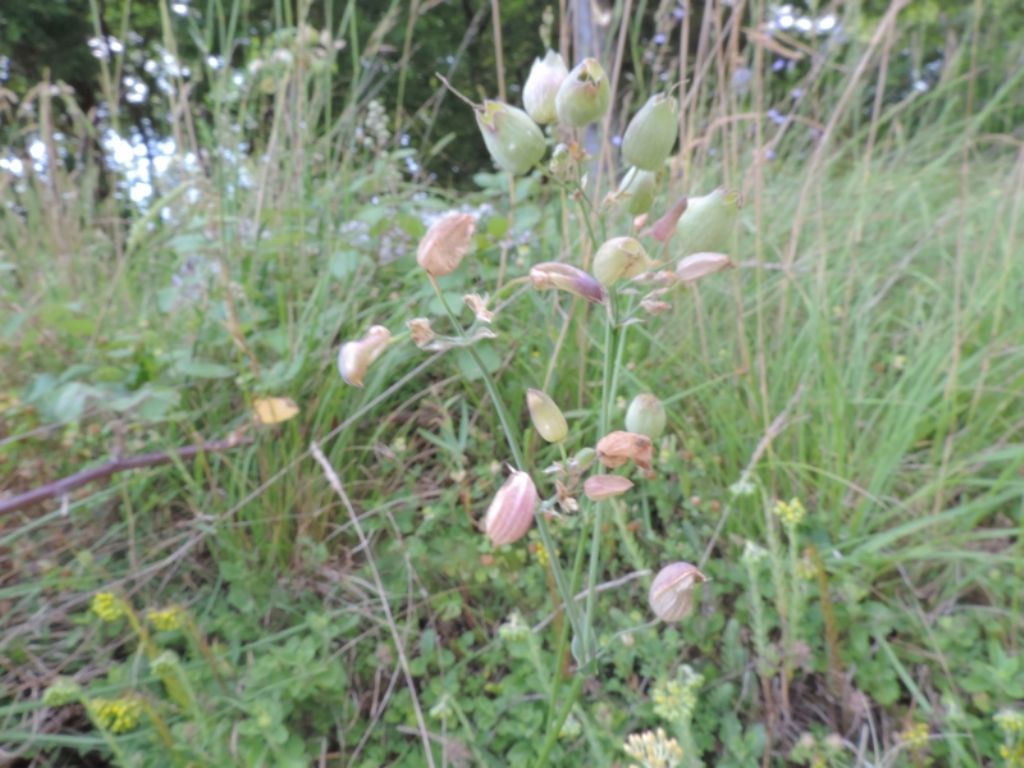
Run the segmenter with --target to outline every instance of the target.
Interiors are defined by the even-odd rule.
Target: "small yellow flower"
[[[905,727],[897,736],[906,746],[912,750],[917,751],[921,750],[927,744],[929,736],[929,729],[927,723],[915,723]]]
[[[806,510],[798,498],[793,498],[789,502],[777,501],[773,509],[773,513],[781,519],[785,526],[792,528],[797,526],[802,521],[806,514]]]
[[[122,600],[110,592],[100,592],[93,596],[91,603],[91,609],[103,622],[112,622],[121,618],[125,613],[125,606]]]
[[[142,709],[141,704],[137,698],[130,696],[114,699],[95,698],[89,701],[88,706],[92,715],[99,727],[115,734],[124,733],[135,729],[139,723]]]
[[[156,630],[161,631],[173,631],[181,628],[184,623],[185,617],[184,609],[176,605],[161,609],[150,610],[147,614],[147,618]]]
[[[683,756],[683,750],[675,739],[668,737],[663,729],[659,728],[655,731],[646,731],[629,735],[626,742],[623,746],[624,751],[643,768],[674,768],[682,762]]]

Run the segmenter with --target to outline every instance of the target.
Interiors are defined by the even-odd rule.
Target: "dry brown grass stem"
[[[429,734],[404,647],[404,643],[394,619],[383,583],[369,544],[354,508],[338,476],[320,448],[317,442],[313,441],[310,446],[309,452],[321,467],[328,482],[342,502],[354,527],[373,579],[380,602],[399,657],[399,661],[410,695],[424,749],[427,764],[433,768],[434,761]]]

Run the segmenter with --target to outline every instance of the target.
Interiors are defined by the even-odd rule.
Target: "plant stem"
[[[549,727],[546,737],[535,765],[539,768],[547,764],[548,757],[567,718],[572,709],[581,690],[583,681],[585,677],[579,669],[572,685],[568,692],[566,701],[551,727]]]
[[[496,411],[517,470],[523,471],[525,464],[516,439],[516,434],[512,429],[504,404],[482,360],[473,345],[469,344],[465,347],[479,368],[483,382]],[[430,282],[444,309],[457,332],[462,339],[468,339],[465,331],[454,312],[447,302],[434,276],[429,275]]]
[[[480,369],[483,382],[496,411],[516,467],[519,471],[525,471],[525,463],[503,401],[483,362],[472,345],[467,345],[467,349]],[[575,632],[578,628],[575,606],[559,562],[555,545],[543,513],[539,512],[535,515],[543,544],[548,554],[548,558],[566,613]],[[462,339],[468,339],[466,333],[454,312],[447,302],[435,278],[430,274],[429,279],[434,290],[457,332]]]

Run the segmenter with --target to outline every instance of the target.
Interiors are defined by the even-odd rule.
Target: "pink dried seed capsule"
[[[702,252],[693,254],[682,259],[677,266],[676,274],[680,282],[688,283],[697,281],[706,276],[736,266],[726,254],[709,252]]]
[[[603,286],[593,276],[578,268],[570,265],[558,262],[544,262],[531,267],[529,274],[531,281],[535,288],[542,289],[556,289],[566,291],[592,302],[601,304],[606,298],[606,292]]]
[[[539,502],[539,497],[533,481],[526,472],[514,471],[498,491],[489,507],[484,520],[484,531],[495,547],[517,541],[526,535],[533,522],[535,512]]]
[[[679,621],[689,615],[693,606],[693,591],[696,584],[706,581],[705,575],[692,564],[684,562],[676,562],[663,567],[652,582],[649,593],[649,603],[652,610],[659,619],[669,622]]]
[[[652,226],[650,230],[650,234],[654,239],[663,244],[669,241],[675,233],[679,220],[686,210],[688,206],[688,198],[682,197],[660,218]]]
[[[633,482],[625,477],[614,475],[593,475],[584,482],[584,494],[592,501],[599,501],[624,494],[634,486]]]

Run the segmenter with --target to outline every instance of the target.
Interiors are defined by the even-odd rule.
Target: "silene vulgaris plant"
[[[570,70],[559,54],[550,51],[535,62],[523,90],[524,109],[494,99],[471,105],[485,145],[497,166],[512,175],[541,172],[573,208],[576,227],[563,230],[562,260],[535,263],[512,284],[524,283],[550,295],[551,302],[569,301],[568,322],[603,325],[600,396],[587,404],[597,416],[589,425],[573,424],[543,387],[529,388],[525,403],[508,403],[473,346],[481,339],[501,339],[485,300],[475,294],[464,297],[477,320],[467,332],[436,281],[455,270],[472,251],[476,220],[472,214],[452,212],[434,222],[418,246],[417,260],[445,310],[455,336],[438,336],[428,318],[410,320],[407,333],[393,335],[381,325],[370,327],[362,339],[344,343],[337,361],[344,380],[360,387],[366,370],[388,346],[407,338],[426,351],[464,346],[475,360],[505,436],[509,475],[481,516],[481,529],[494,547],[514,546],[536,525],[565,617],[558,642],[558,659],[570,651],[577,665],[569,690],[560,694],[561,673],[554,674],[545,740],[540,747],[539,763],[544,763],[588,675],[603,652],[595,632],[597,591],[602,573],[602,521],[608,509],[640,484],[658,482],[654,464],[655,445],[669,421],[662,401],[653,394],[639,394],[629,405],[624,424],[612,424],[612,410],[625,360],[630,326],[652,321],[685,291],[684,287],[734,265],[728,254],[738,213],[737,195],[720,189],[704,196],[680,199],[663,211],[653,212],[659,183],[678,136],[680,119],[675,98],[665,92],[652,96],[629,121],[620,146],[624,169],[617,189],[595,205],[586,174],[591,159],[581,146],[583,129],[604,119],[611,105],[610,81],[599,61],[588,57]],[[695,565],[672,561],[661,568],[650,585],[649,605],[657,621],[682,621],[693,611],[695,589],[706,577]],[[537,435],[557,448],[558,461],[546,467],[528,465],[520,426],[527,414]],[[576,515],[574,551],[567,557],[556,548],[553,527]]]

